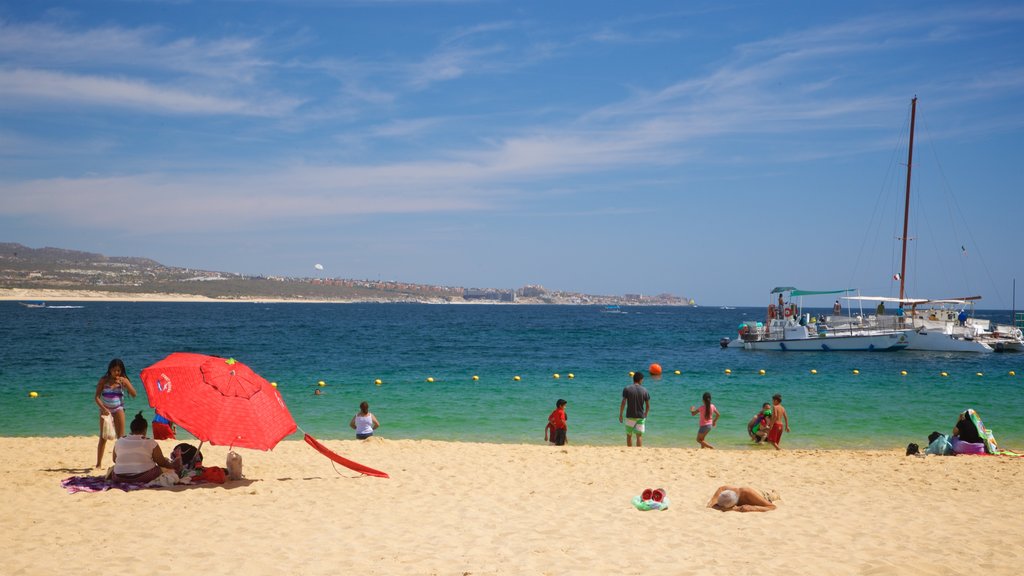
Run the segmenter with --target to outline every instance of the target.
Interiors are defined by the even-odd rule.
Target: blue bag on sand
[[[925,451],[926,454],[933,455],[942,455],[946,456],[954,454],[952,446],[946,435],[939,435],[936,439],[929,444]]]

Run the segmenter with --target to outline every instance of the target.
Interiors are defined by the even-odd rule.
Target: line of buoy
[[[661,368],[656,364],[652,364],[652,374],[660,374],[659,370]],[[383,379],[377,378],[373,381],[376,386],[383,386]],[[35,391],[31,391],[28,395],[33,399],[40,395]],[[724,371],[724,375],[732,375],[733,370],[727,367]],[[552,373],[552,379],[561,379],[561,373]],[[328,386],[324,380],[321,380],[316,383],[320,387]],[[757,375],[766,375],[767,371],[764,369],[758,369]],[[427,377],[425,381],[429,383],[435,383],[435,377]],[[942,371],[938,374],[942,377],[949,377],[949,372]],[[566,377],[570,379],[574,379],[576,374],[567,372]],[[515,374],[512,381],[522,381],[521,376]],[[852,375],[860,375],[860,369],[852,369]],[[909,371],[901,369],[900,376],[907,376]],[[481,376],[473,374],[472,381],[479,381]],[[817,369],[810,369],[809,373],[813,375],[819,374]],[[1007,374],[1012,377],[1017,375],[1014,370],[1010,370]],[[975,372],[976,377],[984,377],[984,372]],[[277,388],[279,384],[275,381],[269,383],[272,387]],[[674,370],[674,375],[682,375],[681,370]],[[629,374],[631,378],[636,373],[630,370]],[[658,369],[653,369],[657,365]]]

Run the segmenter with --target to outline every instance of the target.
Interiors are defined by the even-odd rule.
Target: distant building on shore
[[[463,292],[463,300],[472,301],[476,300],[483,301],[516,302],[516,290],[481,289],[475,288],[466,288]]]

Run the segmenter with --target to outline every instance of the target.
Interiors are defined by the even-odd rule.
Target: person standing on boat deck
[[[841,305],[838,299],[837,299],[834,304],[833,309],[833,315],[840,315],[841,311]]]
[[[967,315],[966,310],[961,310],[958,316],[958,322],[960,326],[965,326],[967,318]]]
[[[784,300],[783,295],[780,291],[778,298],[778,312],[780,316],[782,315],[784,307]]]
[[[645,421],[649,412],[650,402],[650,397],[648,392],[641,384],[644,377],[640,370],[633,373],[633,383],[622,390],[622,400],[620,404],[619,422],[624,424],[626,429],[626,446],[632,446],[632,435],[636,434],[636,447],[642,447],[642,437],[645,430]],[[623,419],[623,412],[626,408],[626,420]]]
[[[902,327],[904,323],[904,318],[905,312],[901,302],[901,305],[897,308],[896,313],[897,320],[898,324]]]
[[[884,304],[885,303],[880,301],[877,307],[876,308],[876,315],[879,316],[883,316],[885,313],[885,309]]]

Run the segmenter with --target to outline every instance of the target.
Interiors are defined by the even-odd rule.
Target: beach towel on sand
[[[145,489],[166,487],[176,485],[198,485],[207,483],[201,478],[191,479],[191,481],[179,482],[177,475],[172,472],[167,472],[148,484],[109,481],[103,476],[74,476],[61,480],[61,486],[70,494],[81,492],[101,492],[113,489],[119,489],[127,492]]]
[[[103,476],[72,476],[61,481],[61,486],[66,489],[68,493],[87,492],[100,492],[112,489],[119,489],[127,492],[149,488],[145,484],[107,481]]]

